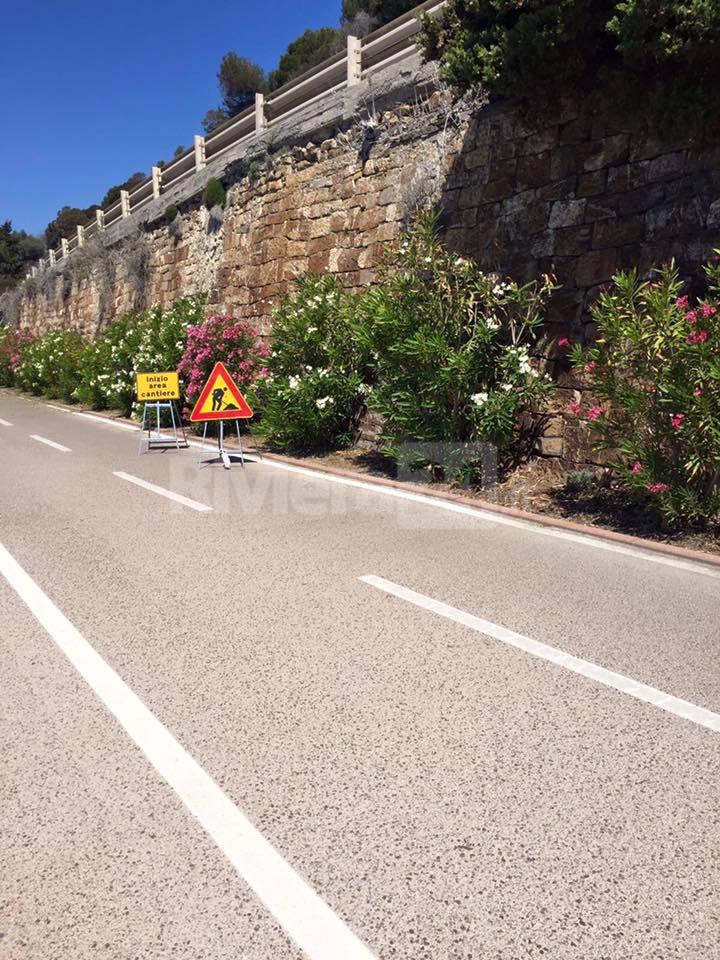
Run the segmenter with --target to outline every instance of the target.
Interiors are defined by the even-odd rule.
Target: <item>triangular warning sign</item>
[[[195,405],[190,417],[192,422],[251,418],[253,414],[252,410],[222,362],[217,361]]]

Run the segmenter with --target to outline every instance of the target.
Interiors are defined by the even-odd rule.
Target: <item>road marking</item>
[[[49,446],[62,452],[71,452],[71,449],[54,441],[48,439],[38,435],[30,435],[31,438],[37,441]]]
[[[461,504],[391,487],[386,487],[351,478],[342,477],[269,459],[261,459],[251,454],[245,454],[245,459],[251,462],[307,477],[311,479],[335,483],[381,495],[397,498],[496,524],[524,530],[536,534],[587,546],[596,549],[679,569],[713,578],[720,579],[720,571],[699,561],[687,560],[652,552],[639,546],[627,546],[580,533],[545,526],[531,521],[499,514],[477,507]],[[64,411],[93,420],[125,429],[136,430],[137,428],[88,413],[76,411]],[[189,445],[202,448],[202,442],[189,439]],[[60,410],[65,408],[53,407]]]
[[[114,471],[113,474],[118,477],[129,482],[179,503],[200,512],[208,512],[213,508],[204,504],[129,474],[121,471]]]
[[[363,582],[392,595],[533,655],[655,706],[667,712],[691,721],[716,732],[720,732],[720,715],[711,711],[588,661],[578,658],[559,649],[514,632],[506,628],[377,576],[366,575],[358,578]]]
[[[0,543],[0,572],[74,667],[118,721],[156,770],[176,793],[255,894],[310,960],[376,960],[371,952],[267,840],[120,677],[87,641],[4,547]]]
[[[7,427],[11,427],[12,423],[4,419],[0,418],[0,425]]]

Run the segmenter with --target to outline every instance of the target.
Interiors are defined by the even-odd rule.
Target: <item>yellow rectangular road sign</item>
[[[168,372],[136,373],[137,393],[137,400],[148,402],[171,400],[179,400],[179,383],[177,371]]]

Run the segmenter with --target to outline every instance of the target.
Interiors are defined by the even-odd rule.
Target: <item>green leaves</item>
[[[711,263],[706,269],[709,295],[692,305],[687,297],[681,297],[682,286],[676,267],[671,263],[659,270],[651,282],[639,282],[635,272],[619,274],[591,310],[598,327],[598,342],[590,349],[571,351],[573,364],[592,389],[593,402],[603,408],[603,416],[590,421],[587,408],[582,413],[600,448],[620,454],[617,470],[629,488],[643,495],[647,503],[673,521],[717,521],[720,508],[720,359],[717,352],[720,344],[719,272]]]

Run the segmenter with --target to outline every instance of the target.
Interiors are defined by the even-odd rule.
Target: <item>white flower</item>
[[[488,397],[488,392],[480,392],[471,396],[470,399],[473,404],[477,406],[481,406],[487,401]]]
[[[509,383],[505,383],[500,386],[500,389],[504,391],[505,392],[509,392],[513,389],[513,385]]]
[[[333,398],[329,396],[317,399],[316,402],[316,407],[321,410],[325,409],[328,403],[333,405],[334,401]]]
[[[317,327],[315,326],[309,326],[306,332],[308,333],[312,333],[317,331]]]
[[[498,321],[496,317],[492,316],[486,318],[485,323],[488,328],[492,330],[497,330],[501,325],[499,321]]]
[[[299,386],[300,382],[300,378],[296,376],[291,376],[288,381],[288,385],[291,390],[297,390]]]

